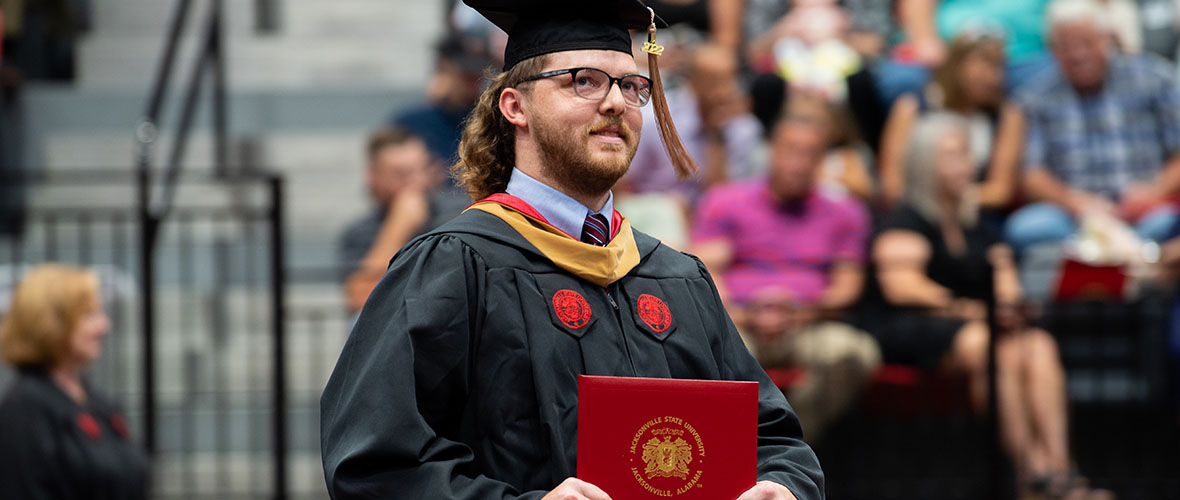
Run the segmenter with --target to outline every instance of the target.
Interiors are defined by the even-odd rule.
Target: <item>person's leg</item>
[[[985,323],[978,321],[972,321],[963,326],[955,336],[949,353],[944,359],[944,369],[965,374],[968,379],[970,400],[975,411],[983,411],[987,406],[987,383],[988,330]]]
[[[1037,453],[1033,444],[1032,414],[1030,414],[1026,367],[1024,362],[1025,354],[1020,338],[1015,334],[1005,334],[997,338],[996,351],[996,387],[998,426],[1002,445],[1012,461],[1016,472],[1018,484],[1025,484],[1041,475],[1040,471],[1044,470],[1046,459],[1044,453]]]
[[[792,390],[792,397],[805,399],[809,404],[808,421],[803,422],[804,432],[810,441],[820,438],[827,426],[844,414],[856,400],[857,396],[880,364],[881,354],[875,340],[868,334],[843,323],[831,321],[808,326],[793,334],[792,354],[795,366],[805,367],[809,375],[807,383]],[[793,407],[796,400],[791,400]]]
[[[898,63],[884,58],[872,68],[875,78],[878,96],[884,109],[890,109],[894,100],[901,95],[908,92],[919,93],[930,79],[930,71],[926,67]]]
[[[1169,205],[1157,208],[1149,212],[1141,218],[1135,226],[1136,232],[1140,238],[1157,242],[1162,242],[1167,238],[1177,220],[1177,208]]]
[[[1028,205],[1014,212],[1008,219],[1004,227],[1005,240],[1012,246],[1015,252],[1019,255],[1030,246],[1041,243],[1049,243],[1062,241],[1075,233],[1077,229],[1076,223],[1064,210],[1050,203],[1041,202]]]
[[[1034,425],[1034,442],[1046,460],[1043,471],[1063,474],[1069,471],[1070,466],[1064,368],[1061,362],[1056,342],[1050,334],[1041,329],[1029,329],[1021,334],[1020,347],[1025,354],[1023,358],[1024,368],[1026,374],[1027,400]]]
[[[1042,456],[1044,463],[1032,471],[1041,477],[1036,486],[1050,498],[1089,500],[1112,500],[1116,497],[1110,490],[1091,488],[1088,481],[1074,470],[1069,448],[1068,407],[1065,384],[1066,377],[1056,342],[1052,336],[1043,330],[1031,328],[1021,333],[1020,348],[1024,354],[1023,361],[1027,378],[1025,382],[1028,407],[1032,416],[1033,431],[1032,444],[1035,456]]]

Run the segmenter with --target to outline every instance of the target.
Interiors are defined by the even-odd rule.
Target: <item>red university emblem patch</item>
[[[637,310],[641,320],[649,326],[657,333],[661,333],[667,330],[671,326],[672,316],[669,309],[663,301],[659,298],[649,294],[641,294],[638,299],[638,306]]]
[[[556,291],[552,300],[555,312],[559,320],[568,327],[574,329],[579,329],[585,326],[591,318],[592,311],[586,299],[579,293],[575,291],[567,289]]]

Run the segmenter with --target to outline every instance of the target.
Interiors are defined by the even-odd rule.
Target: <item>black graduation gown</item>
[[[87,386],[87,405],[77,405],[43,373],[21,372],[0,403],[0,499],[43,500],[146,500],[148,491],[148,459],[142,449],[130,441],[125,420],[116,412],[114,404]]]
[[[500,218],[471,209],[444,226],[411,242],[397,255],[360,314],[321,399],[321,447],[328,490],[335,499],[536,499],[576,472],[577,382],[578,374],[759,381],[758,478],[786,485],[801,500],[823,499],[823,476],[815,454],[803,441],[796,415],[743,345],[721,303],[714,284],[699,260],[664,246],[651,237],[635,231],[641,264],[606,290],[561,270]],[[590,306],[589,323],[572,329],[552,306],[553,298],[562,290],[578,292]],[[672,324],[659,333],[640,319],[636,301],[643,293],[661,298],[671,314]]]

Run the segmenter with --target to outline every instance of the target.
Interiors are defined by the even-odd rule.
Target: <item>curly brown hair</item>
[[[466,121],[459,147],[459,160],[451,169],[451,174],[457,185],[462,186],[475,201],[506,189],[515,161],[514,126],[508,122],[499,109],[500,95],[506,89],[519,86],[525,78],[541,72],[546,62],[546,56],[542,55],[521,61],[508,70],[493,77],[489,86],[481,95],[478,102]]]

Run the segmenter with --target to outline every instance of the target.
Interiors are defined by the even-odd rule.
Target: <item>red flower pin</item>
[[[97,440],[101,435],[101,429],[96,419],[88,413],[79,413],[77,420],[79,426],[84,433],[92,439]]]
[[[118,414],[111,415],[110,422],[111,426],[121,439],[126,440],[129,438],[129,431],[125,420],[123,416]]]

